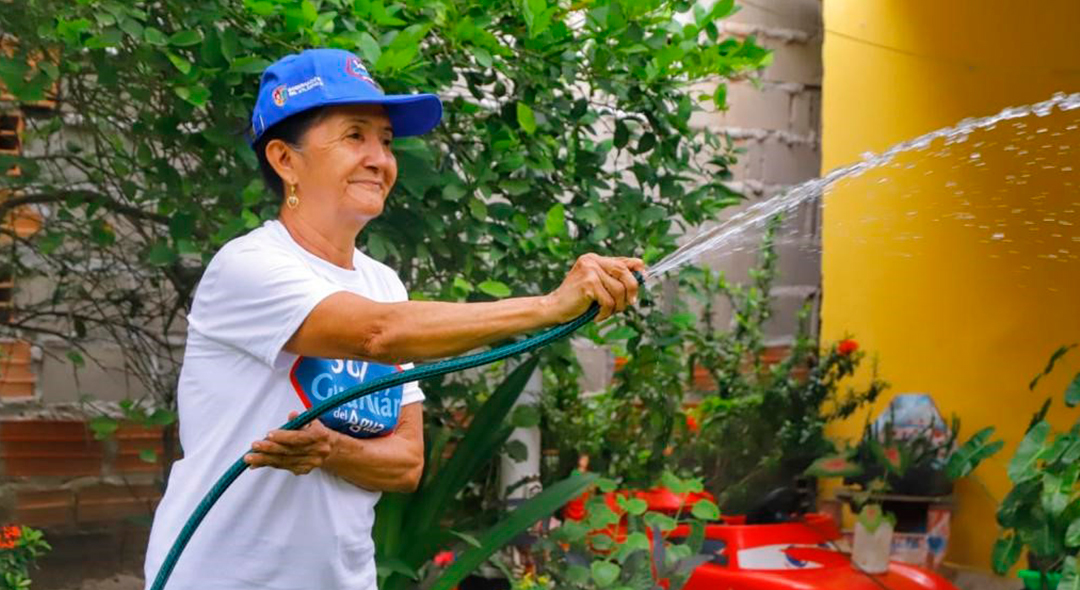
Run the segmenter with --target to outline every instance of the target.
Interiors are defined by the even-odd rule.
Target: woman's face
[[[382,105],[345,105],[334,107],[316,124],[309,129],[302,139],[301,149],[293,161],[301,206],[326,206],[332,216],[345,216],[364,224],[381,214],[386,199],[397,178],[397,162],[391,150],[392,127]]]

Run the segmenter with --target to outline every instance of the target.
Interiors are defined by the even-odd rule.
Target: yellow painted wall
[[[959,414],[967,436],[985,425],[996,425],[1007,444],[1005,450],[957,487],[958,508],[947,558],[956,563],[986,569],[996,531],[995,506],[1010,488],[1004,469],[1033,411],[1052,393],[1057,401],[1050,421],[1064,429],[1080,416],[1080,409],[1066,410],[1060,400],[1066,384],[1080,369],[1080,351],[1075,351],[1034,395],[1026,387],[1058,345],[1080,341],[1080,110],[1023,120],[1025,127],[1004,123],[950,147],[939,141],[924,152],[905,155],[889,167],[837,185],[826,195],[823,219],[823,282],[822,339],[827,342],[851,335],[879,360],[879,375],[891,383],[890,393],[929,392],[944,415]],[[823,172],[858,160],[861,152],[884,150],[895,143],[976,116],[993,114],[1008,106],[1045,100],[1057,91],[1080,92],[1080,1],[1065,0],[1013,3],[976,0],[823,0],[825,29],[822,128]],[[833,429],[836,436],[856,438],[866,417],[864,413]]]

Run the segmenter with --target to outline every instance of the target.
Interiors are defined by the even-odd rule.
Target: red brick
[[[80,525],[92,523],[115,522],[134,517],[151,516],[160,498],[159,488],[154,485],[136,485],[128,486],[98,485],[80,489],[76,495],[76,520]]]
[[[23,490],[16,493],[14,522],[35,527],[65,525],[74,524],[74,494],[69,490]]]
[[[93,439],[84,423],[75,421],[37,420],[13,421],[0,421],[0,463],[2,467],[1,475],[8,477],[28,477],[41,476],[74,477],[101,474],[104,455],[102,443]]]

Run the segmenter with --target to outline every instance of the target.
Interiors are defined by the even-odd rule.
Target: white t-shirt
[[[211,261],[195,293],[178,390],[179,428],[184,458],[173,465],[165,495],[156,511],[145,563],[148,589],[179,532],[210,487],[254,442],[286,422],[289,411],[300,411],[331,394],[386,373],[409,368],[362,362],[298,357],[281,349],[311,311],[326,296],[346,290],[383,303],[408,299],[405,288],[393,270],[356,250],[351,271],[318,258],[297,245],[280,221],[272,221],[226,244]],[[237,590],[376,590],[376,573],[371,533],[378,494],[358,487],[320,468],[300,477],[273,467],[244,472],[221,497],[197,530],[174,569],[166,589]],[[370,396],[322,417],[328,425],[358,437],[392,433],[401,406],[424,400],[423,393],[415,382]]]

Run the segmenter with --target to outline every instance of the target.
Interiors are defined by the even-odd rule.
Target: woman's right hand
[[[557,289],[546,296],[546,302],[550,309],[555,323],[564,323],[584,313],[594,301],[600,305],[600,311],[596,319],[602,321],[617,312],[621,312],[636,299],[639,285],[632,273],[645,271],[645,264],[638,258],[605,257],[591,253],[580,256],[570,271]]]

